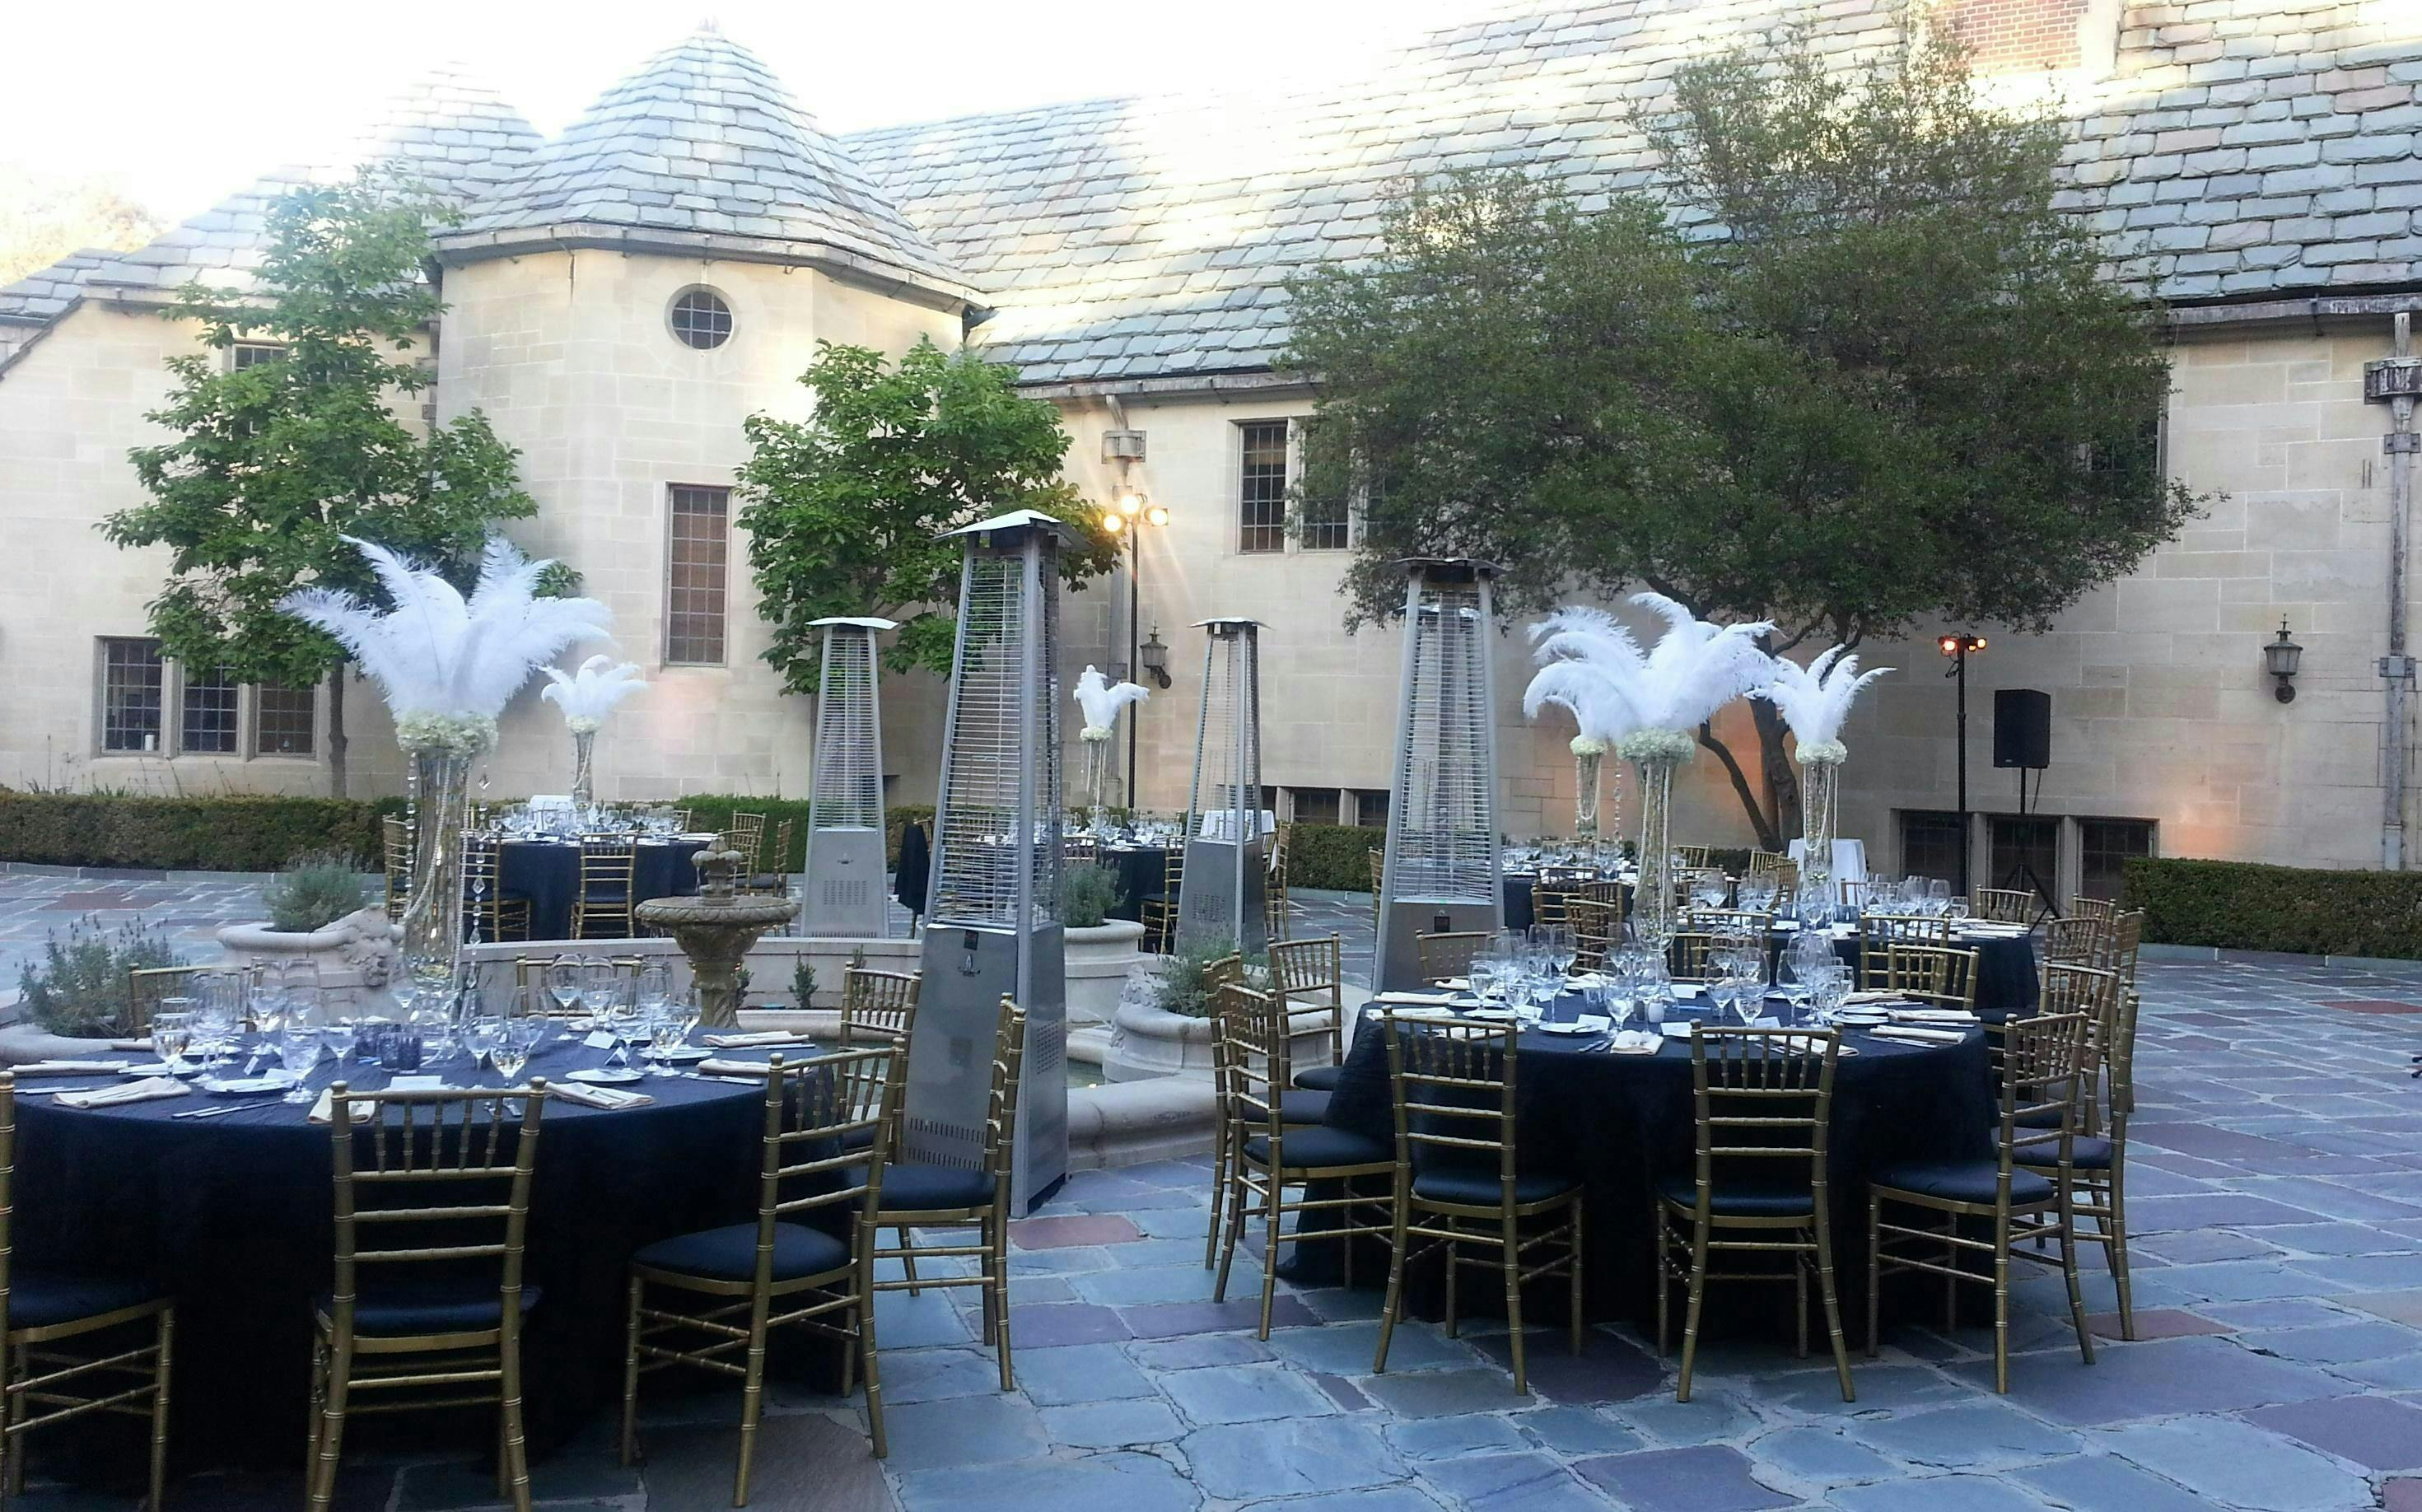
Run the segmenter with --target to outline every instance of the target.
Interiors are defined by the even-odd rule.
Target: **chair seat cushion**
[[[470,1280],[456,1282],[435,1280],[363,1285],[354,1307],[355,1331],[364,1336],[385,1337],[481,1331],[499,1328],[502,1316],[501,1293],[494,1281]],[[520,1294],[520,1312],[526,1315],[540,1299],[541,1287],[526,1284]],[[316,1300],[316,1311],[322,1318],[333,1315],[333,1294],[322,1292]]]
[[[2103,1138],[2079,1136],[2072,1139],[2071,1168],[2081,1171],[2108,1172],[2112,1167],[2113,1154],[2111,1142]],[[2026,1165],[2049,1168],[2057,1165],[2058,1148],[2056,1142],[2047,1142],[2021,1147],[2016,1154],[2017,1160]]]
[[[1288,1126],[1282,1144],[1287,1170],[1385,1164],[1393,1161],[1392,1144],[1345,1130],[1315,1124],[1299,1127]],[[1268,1137],[1262,1135],[1250,1136],[1243,1146],[1245,1157],[1253,1163],[1267,1167],[1271,1155]]]
[[[1916,1162],[1888,1167],[1874,1173],[1870,1186],[1948,1201],[1990,1205],[1996,1199],[1999,1168],[1993,1160]],[[2024,1205],[2050,1201],[2055,1194],[2052,1181],[2038,1173],[2021,1169],[2012,1173],[2010,1193],[2014,1205]]]
[[[681,1236],[645,1246],[633,1256],[635,1265],[713,1280],[746,1283],[754,1279],[760,1225],[748,1222]],[[852,1262],[851,1247],[840,1237],[803,1225],[778,1222],[774,1226],[773,1280],[785,1281],[843,1269]]]
[[[1297,1089],[1281,1091],[1279,1101],[1279,1110],[1282,1122],[1290,1126],[1324,1124],[1329,1107],[1330,1094],[1325,1091]],[[1249,1108],[1243,1114],[1246,1123],[1258,1125],[1266,1121],[1261,1110]]]
[[[1782,1218],[1813,1215],[1813,1192],[1807,1183],[1794,1184],[1785,1181],[1736,1181],[1717,1183],[1710,1193],[1710,1211],[1714,1216],[1743,1218]],[[1660,1196],[1670,1203],[1695,1209],[1697,1195],[1695,1173],[1687,1169],[1663,1175],[1658,1184]]]
[[[882,1171],[878,1210],[888,1213],[957,1210],[988,1206],[994,1199],[994,1177],[983,1171],[918,1162],[889,1162]],[[864,1180],[864,1168],[855,1168],[846,1173],[845,1185],[857,1185]]]
[[[1302,1091],[1333,1092],[1340,1083],[1344,1068],[1342,1063],[1310,1068],[1296,1072],[1293,1080],[1296,1088]]]
[[[19,1269],[10,1273],[7,1305],[7,1326],[10,1331],[54,1327],[137,1306],[154,1299],[158,1291],[146,1282],[131,1278],[71,1276]]]
[[[589,904],[619,904],[626,901],[629,890],[620,887],[595,887],[584,890],[580,895],[580,901]]]
[[[1500,1169],[1494,1159],[1438,1161],[1414,1173],[1412,1195],[1433,1202],[1492,1207],[1502,1201],[1502,1189]],[[1518,1171],[1515,1185],[1515,1202],[1524,1205],[1547,1201],[1577,1189],[1580,1184],[1575,1178],[1555,1171]]]

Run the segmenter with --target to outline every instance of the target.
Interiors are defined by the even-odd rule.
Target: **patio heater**
[[[810,779],[802,935],[812,937],[882,937],[887,934],[886,844],[875,637],[897,626],[894,621],[871,618],[825,618],[811,622],[824,633]]]
[[[965,545],[955,650],[943,742],[920,1002],[909,1050],[909,1098],[917,1115],[904,1126],[907,1159],[969,1168],[981,1162],[999,1001],[1010,995],[1029,1015],[1016,1127],[1013,1205],[1023,1212],[1049,1195],[1065,1175],[1067,1153],[1063,939],[1057,915],[1061,813],[1058,555],[1071,536],[1061,521],[1022,510],[946,533]]]
[[[1198,622],[1207,638],[1185,846],[1176,937],[1180,950],[1198,943],[1238,949],[1250,958],[1266,952],[1266,839],[1263,833],[1258,721],[1258,622],[1248,619],[1216,618]]]
[[[1405,562],[1408,574],[1399,714],[1389,827],[1384,857],[1375,976],[1379,990],[1409,990],[1423,985],[1417,937],[1421,934],[1500,929],[1502,921],[1494,744],[1492,564],[1468,559],[1418,559]]]

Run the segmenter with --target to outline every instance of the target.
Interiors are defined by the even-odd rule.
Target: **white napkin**
[[[118,1106],[154,1099],[188,1095],[192,1090],[182,1082],[168,1077],[157,1077],[118,1086],[78,1093],[61,1093],[56,1099],[58,1103],[81,1109]]]
[[[1878,1028],[1869,1032],[1873,1037],[1914,1044],[1957,1044],[1965,1037],[1963,1032],[1951,1030],[1895,1025]]]
[[[1843,1000],[1845,1005],[1894,1003],[1908,1001],[1906,994],[1895,991],[1877,989],[1857,990],[1846,994]]]
[[[1658,1028],[1662,1036],[1668,1038],[1677,1038],[1686,1040],[1691,1037],[1693,1027],[1691,1022],[1686,1020],[1663,1022]]]
[[[810,1046],[812,1042],[800,1032],[792,1031],[768,1031],[724,1034],[709,1034],[702,1036],[706,1045],[719,1048],[801,1046]]]
[[[1663,1035],[1644,1031],[1624,1031],[1613,1036],[1605,1048],[1608,1053],[1637,1055],[1653,1055],[1660,1049],[1664,1039]]]
[[[322,1125],[332,1124],[334,1116],[332,1089],[323,1089],[307,1116],[309,1122]],[[356,1098],[348,1102],[352,1122],[357,1124],[368,1121],[375,1110],[371,1103]]]
[[[1401,1004],[1420,1006],[1443,1006],[1453,1004],[1460,1000],[1461,995],[1451,991],[1428,992],[1391,991],[1375,995],[1371,1000],[1385,1004]]]
[[[128,1062],[121,1061],[46,1060],[19,1065],[12,1068],[17,1076],[122,1074],[127,1070]]]
[[[548,1089],[550,1095],[588,1107],[609,1110],[616,1110],[651,1105],[656,1100],[652,1095],[613,1087],[570,1082],[552,1082]]]
[[[108,1048],[115,1050],[149,1051],[153,1048],[152,1041],[147,1037],[130,1037],[128,1038],[114,1038],[108,1041]]]
[[[1978,1022],[1977,1016],[1968,1010],[1942,1008],[1895,1008],[1889,1012],[1890,1020],[1896,1025],[1965,1025]]]
[[[764,1077],[769,1075],[768,1063],[726,1060],[715,1058],[699,1063],[697,1068],[701,1073],[714,1075]]]

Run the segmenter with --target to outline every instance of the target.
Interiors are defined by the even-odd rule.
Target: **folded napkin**
[[[1426,992],[1391,991],[1374,995],[1372,1001],[1387,1004],[1400,1004],[1423,1006],[1443,1006],[1453,1004],[1460,1000],[1462,995],[1452,991]]]
[[[1470,984],[1468,979],[1463,977],[1451,977],[1438,981],[1437,984],[1443,988],[1455,991],[1468,990]]]
[[[794,1031],[767,1031],[725,1034],[709,1034],[702,1036],[705,1044],[717,1048],[799,1046],[807,1046],[813,1043],[802,1033]]]
[[[1845,1005],[1893,1003],[1907,1001],[1906,994],[1895,991],[1877,989],[1851,991],[1844,996],[1843,1001]]]
[[[650,1095],[627,1091],[621,1088],[564,1081],[549,1083],[548,1094],[574,1103],[600,1110],[616,1110],[651,1105],[656,1100]]]
[[[769,1073],[769,1065],[764,1063],[725,1060],[717,1058],[712,1058],[698,1063],[697,1068],[700,1073],[712,1075],[766,1077]]]
[[[1936,1008],[1895,1008],[1890,1011],[1888,1016],[1895,1025],[1971,1025],[1978,1022],[1977,1016],[1967,1010]]]
[[[2030,927],[2022,923],[1970,923],[1961,927],[1958,932],[1971,937],[2011,938],[2022,937],[2030,933]]]
[[[153,1048],[153,1042],[148,1037],[129,1037],[127,1038],[113,1038],[107,1042],[108,1048],[115,1050],[149,1051]]]
[[[311,1124],[327,1125],[333,1122],[334,1116],[332,1089],[323,1089],[307,1116]],[[368,1121],[374,1111],[373,1104],[357,1098],[349,1103],[351,1121],[356,1124]]]
[[[1687,1039],[1691,1038],[1693,1031],[1693,1023],[1688,1020],[1675,1020],[1662,1023],[1657,1027],[1662,1037]]]
[[[1660,1050],[1665,1035],[1644,1031],[1623,1031],[1614,1035],[1604,1047],[1608,1054],[1652,1055]]]
[[[170,1077],[156,1077],[118,1086],[77,1093],[61,1093],[56,1099],[58,1103],[80,1109],[112,1107],[162,1098],[188,1095],[191,1090],[186,1084]]]
[[[1892,1025],[1870,1030],[1871,1036],[1913,1044],[1957,1044],[1966,1036],[1960,1031],[1912,1026]]]
[[[45,1060],[18,1065],[10,1069],[18,1076],[124,1074],[129,1063],[121,1061]]]

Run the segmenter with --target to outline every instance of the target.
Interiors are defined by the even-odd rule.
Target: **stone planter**
[[[221,927],[216,936],[231,965],[246,967],[278,965],[302,958],[316,963],[326,1006],[360,1007],[385,992],[397,965],[400,931],[380,906],[367,906],[317,931],[303,933],[278,931],[264,923],[244,923]]]
[[[1214,1069],[1211,1020],[1172,1014],[1140,1001],[1125,1001],[1118,1005],[1104,1065],[1105,1079],[1114,1083],[1177,1075],[1210,1082]],[[1326,1012],[1303,1012],[1290,1016],[1291,1055],[1304,1067],[1326,1063]]]
[[[1139,946],[1144,928],[1140,922],[1114,920],[1098,926],[1064,929],[1066,1025],[1072,1032],[1092,1026],[1108,1026],[1113,1019],[1128,977],[1146,960]]]

